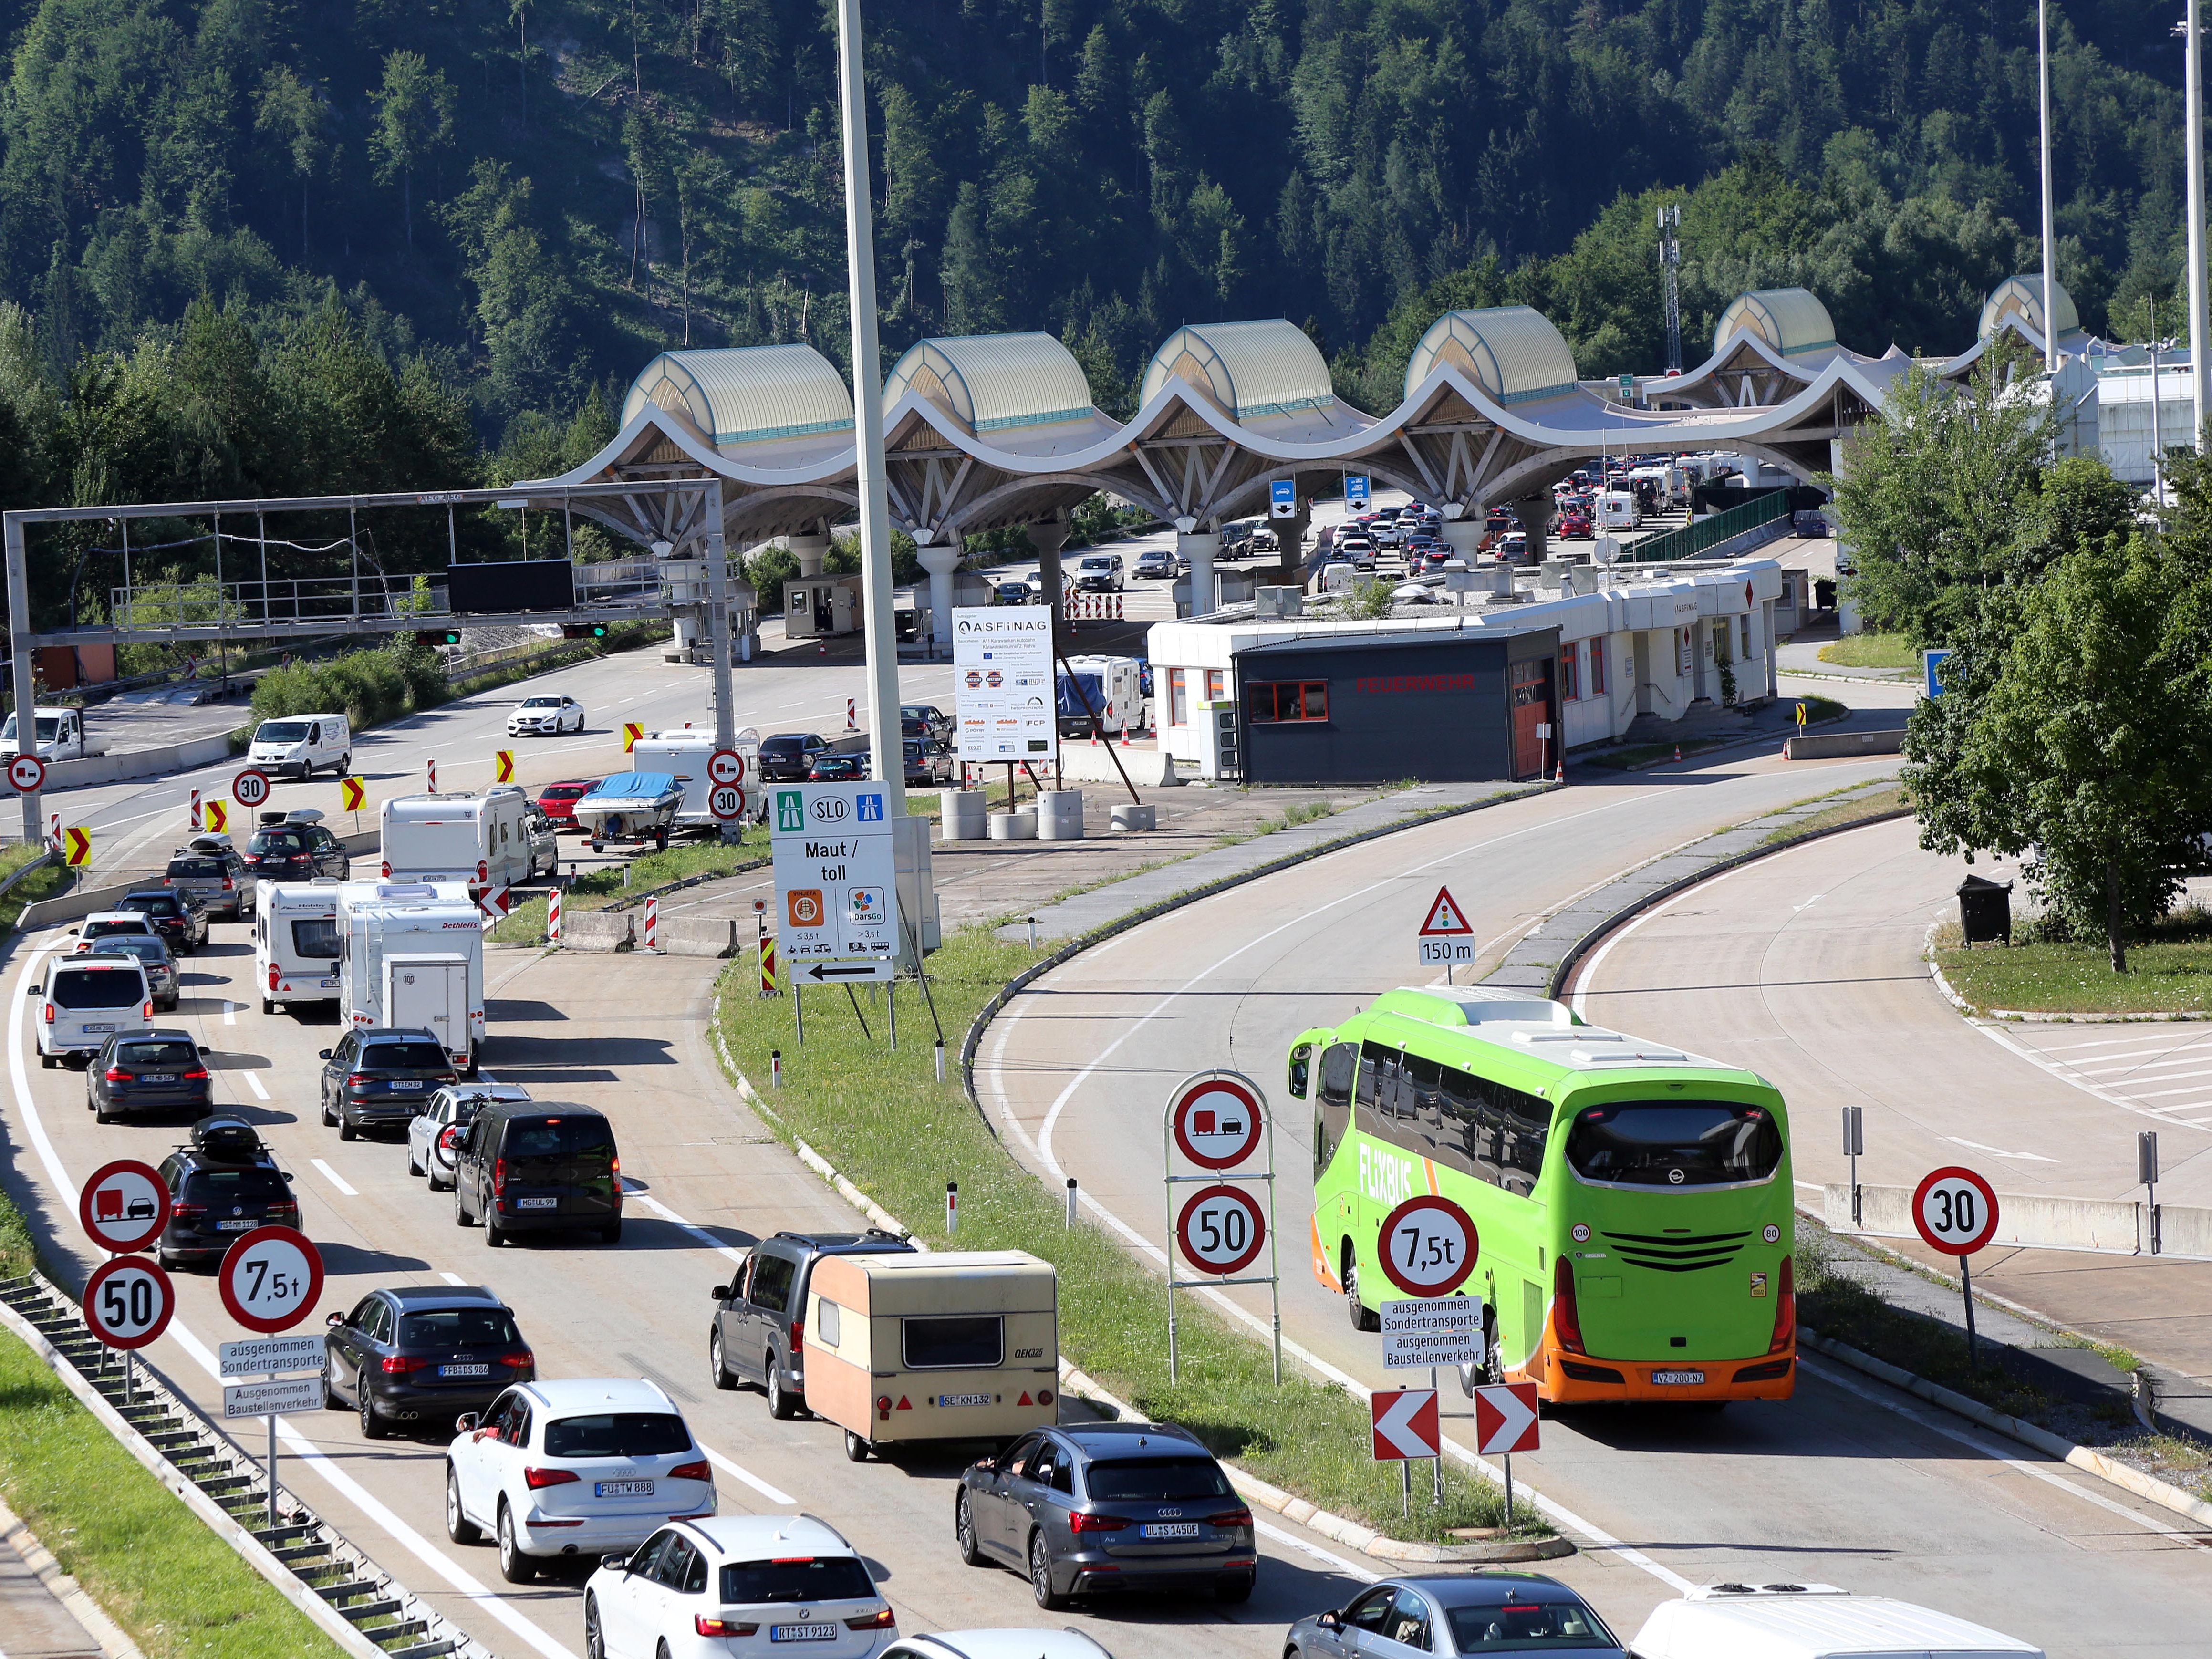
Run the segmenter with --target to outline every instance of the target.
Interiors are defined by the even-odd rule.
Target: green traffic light
[[[458,646],[461,641],[461,635],[459,630],[448,629],[443,635],[444,643],[450,646]]]
[[[591,629],[592,637],[597,639],[605,638],[608,633],[607,625],[603,623],[594,623]]]

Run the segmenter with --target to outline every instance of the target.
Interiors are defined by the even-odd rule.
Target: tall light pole
[[[2045,369],[2055,375],[2059,365],[2055,316],[2055,252],[2053,226],[2053,189],[2051,160],[2050,77],[2047,22],[2047,0],[2038,0],[2040,126],[2043,332],[2045,337]],[[2189,0],[2192,9],[2197,0]]]
[[[2208,404],[2212,403],[2212,341],[2209,341],[2204,236],[2203,100],[2199,0],[2187,0],[2185,34],[2185,80],[2187,205],[2188,310],[2190,337],[2190,362],[2194,421],[2191,444],[2201,451],[2204,445]]]
[[[885,786],[888,811],[895,823],[905,816],[904,767],[886,493],[887,468],[883,430],[878,331],[873,263],[872,190],[858,0],[837,0],[854,399],[864,599],[864,641],[870,692],[869,728],[875,778]]]

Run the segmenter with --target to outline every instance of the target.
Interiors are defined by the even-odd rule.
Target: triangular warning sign
[[[1472,928],[1448,889],[1441,886],[1419,933],[1420,937],[1470,934]]]
[[[1033,1403],[1028,1392],[1024,1389],[1018,1404],[1022,1407],[1029,1407]]]
[[[896,1410],[904,1411],[912,1409],[907,1396],[902,1395],[898,1401]]]

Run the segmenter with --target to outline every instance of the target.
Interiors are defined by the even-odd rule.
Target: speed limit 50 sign
[[[1242,1188],[1213,1183],[1198,1189],[1184,1204],[1176,1222],[1177,1242],[1187,1261],[1208,1275],[1226,1276],[1239,1273],[1258,1256],[1267,1239],[1265,1218],[1259,1201]]]
[[[112,1258],[94,1270],[88,1279],[82,1305],[86,1325],[103,1345],[120,1350],[135,1350],[149,1345],[164,1332],[174,1311],[174,1290],[168,1274],[156,1263],[142,1257],[127,1255]]]

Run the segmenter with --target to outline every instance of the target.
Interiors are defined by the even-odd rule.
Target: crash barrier
[[[1121,593],[1108,594],[1071,594],[1066,600],[1066,614],[1071,620],[1125,620],[1124,599]]]
[[[2051,1249],[2212,1261],[2212,1208],[2121,1200],[1999,1194],[1999,1226],[1987,1246]],[[1857,1190],[1857,1220],[1854,1223],[1853,1189],[1847,1182],[1823,1187],[1823,1222],[1832,1231],[1880,1237],[1915,1238],[1919,1237],[1911,1212],[1914,1188],[1861,1184]]]
[[[733,917],[707,917],[672,916],[661,919],[658,927],[659,949],[667,956],[716,958],[734,957],[739,951],[737,919]]]
[[[1037,836],[1042,841],[1081,841],[1084,837],[1083,793],[1079,790],[1042,791],[1037,799]]]
[[[1901,727],[1890,730],[1800,735],[1785,740],[1784,758],[1793,760],[1845,757],[1901,753],[1905,732]]]
[[[128,874],[125,879],[96,887],[77,887],[54,897],[37,902],[24,908],[16,925],[18,932],[26,934],[113,908],[129,892],[161,884],[161,870]],[[337,837],[350,859],[375,851],[380,843],[380,830],[370,830]],[[180,842],[186,837],[181,830],[178,838]],[[103,877],[115,872],[101,872]]]
[[[1791,491],[1778,490],[1681,527],[1646,537],[1626,546],[1619,556],[1619,562],[1645,564],[1680,561],[1707,554],[1720,545],[1790,515]]]
[[[166,775],[219,763],[230,757],[234,752],[229,732],[179,743],[48,763],[43,791],[46,794],[121,781]],[[15,791],[0,791],[11,798]]]
[[[563,914],[562,947],[565,950],[603,953],[633,948],[635,942],[635,920],[632,913],[605,910],[569,910]]]
[[[1064,781],[1120,784],[1125,774],[1130,783],[1140,788],[1170,787],[1178,783],[1173,757],[1161,748],[1134,746],[1096,747],[1085,744],[1063,744],[1060,752],[1060,774]]]
[[[1152,805],[1122,802],[1113,804],[1110,811],[1110,822],[1113,829],[1133,831],[1149,831],[1157,829],[1156,808]]]

